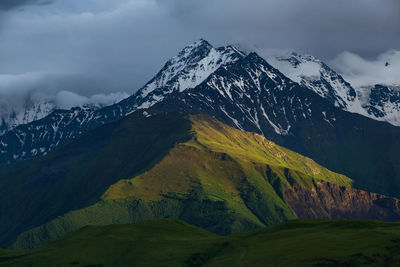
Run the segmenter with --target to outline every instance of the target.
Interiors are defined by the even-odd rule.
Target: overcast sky
[[[52,95],[62,91],[89,97],[95,94],[107,94],[121,91],[131,93],[137,90],[159,70],[166,61],[186,45],[203,37],[214,45],[239,44],[253,48],[262,54],[291,49],[312,54],[336,65],[343,71],[354,72],[354,57],[359,58],[359,65],[377,62],[391,51],[400,50],[400,0],[190,0],[0,0],[0,97],[11,95],[22,95],[33,90]],[[347,64],[341,68],[340,63]]]

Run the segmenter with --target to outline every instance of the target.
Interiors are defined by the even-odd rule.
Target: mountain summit
[[[136,93],[134,97],[136,108],[147,108],[163,100],[168,95],[175,92],[182,92],[189,88],[194,88],[206,79],[206,78],[220,67],[238,60],[244,56],[242,52],[232,46],[228,46],[216,48],[213,47],[206,41],[202,39],[186,47],[176,56],[169,60],[155,77]]]

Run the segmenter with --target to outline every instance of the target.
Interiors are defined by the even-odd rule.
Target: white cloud
[[[294,81],[300,83],[302,79],[302,76],[310,77],[314,77],[315,79],[319,79],[320,75],[320,67],[319,63],[315,62],[306,62],[300,63],[295,69],[289,61],[278,60],[278,57],[288,57],[291,55],[288,53],[281,53],[280,54],[278,50],[275,54],[262,54],[264,58],[268,61],[269,64],[276,68],[285,75]]]
[[[69,109],[76,106],[81,106],[89,104],[99,106],[105,106],[113,104],[129,96],[128,94],[119,92],[118,93],[102,94],[96,94],[89,97],[82,96],[72,92],[68,91],[59,91],[55,97],[55,101],[58,108],[65,109]]]
[[[0,116],[7,116],[13,112],[19,113],[24,111],[27,106],[31,103],[39,103],[45,101],[53,102],[57,108],[66,109],[77,106],[82,106],[87,104],[99,106],[104,106],[113,104],[129,96],[126,92],[94,93],[96,94],[82,95],[71,90],[63,89],[58,90],[48,85],[51,84],[57,85],[60,78],[63,84],[66,84],[65,79],[69,79],[68,78],[51,75],[44,73],[25,73],[27,74],[8,75],[0,74]]]
[[[367,59],[353,53],[347,52],[343,52],[336,58],[330,62],[331,66],[341,74],[348,81],[354,86],[357,87],[368,86],[378,84],[400,86],[400,50],[390,50],[379,55],[374,59]]]

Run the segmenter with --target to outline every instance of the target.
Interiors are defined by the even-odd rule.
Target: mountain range
[[[35,103],[33,111],[29,108],[21,115],[17,116],[18,120],[3,123],[0,138],[0,163],[8,163],[45,155],[53,148],[59,144],[76,137],[88,130],[103,124],[123,117],[135,110],[150,107],[174,93],[180,93],[196,87],[222,66],[230,64],[246,57],[245,53],[232,46],[214,48],[206,40],[200,40],[183,49],[177,56],[169,60],[156,76],[136,93],[130,97],[114,105],[98,110],[94,107],[76,107],[69,110],[57,110],[52,103]],[[364,88],[355,89],[340,76],[321,61],[309,55],[294,53],[287,56],[268,57],[268,61],[282,73],[304,87],[316,93],[338,108],[375,119],[398,125],[400,111],[399,91],[391,87],[379,85],[372,86],[368,90]],[[280,131],[284,133],[286,129],[272,122],[275,131]],[[309,110],[305,109],[305,114]]]
[[[311,56],[296,54],[267,61],[256,53],[245,53],[232,46],[214,48],[204,39],[186,47],[175,57],[169,60],[155,77],[133,95],[113,105],[100,108],[89,106],[76,107],[69,110],[55,109],[43,118],[14,127],[0,136],[0,213],[8,216],[0,218],[0,245],[21,249],[29,249],[46,244],[87,225],[130,224],[159,217],[179,219],[217,234],[225,235],[282,223],[297,218],[311,219],[324,218],[366,218],[392,221],[400,219],[400,203],[396,198],[400,197],[400,128],[396,126],[398,94],[395,89],[376,84],[370,91],[367,98],[321,61]]]

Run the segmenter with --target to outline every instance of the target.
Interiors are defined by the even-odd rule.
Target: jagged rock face
[[[363,219],[371,219],[391,221],[395,221],[400,220],[400,203],[397,199],[391,198],[378,194],[346,187],[322,181],[317,181],[309,188],[294,184],[293,187],[285,191],[285,200],[294,211],[299,218],[308,219],[334,218]]]
[[[383,120],[388,119],[395,125],[400,125],[400,89],[391,88],[387,86],[381,85],[376,85],[371,88],[368,98],[368,102],[364,104],[364,107],[370,115]]]

